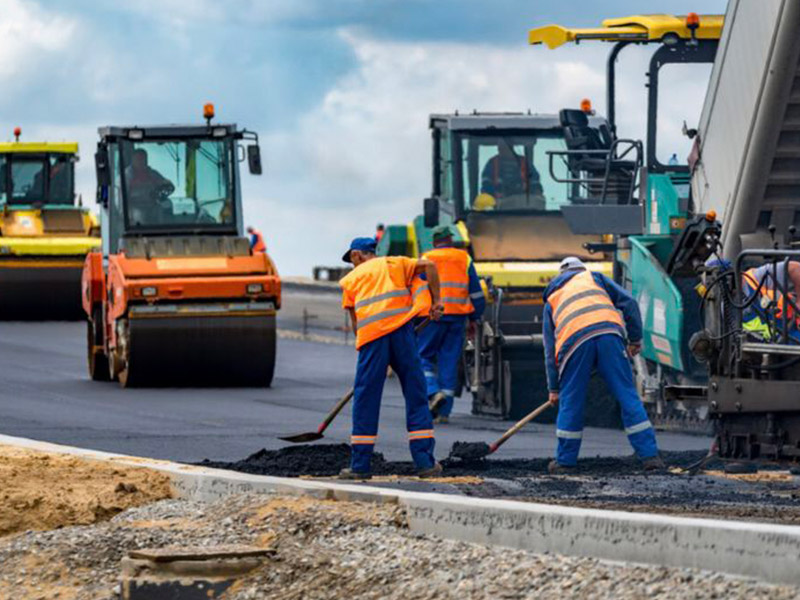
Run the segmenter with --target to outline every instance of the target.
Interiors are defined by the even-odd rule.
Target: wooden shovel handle
[[[322,434],[334,419],[353,397],[354,393],[354,388],[351,387],[349,391],[344,395],[328,414],[320,425],[317,431],[318,434]],[[425,328],[430,322],[430,318],[425,318],[414,330],[418,332]]]
[[[318,428],[317,433],[322,434],[338,414],[352,398],[354,394],[354,388],[351,388],[338,402],[325,418]]]
[[[542,413],[543,413],[548,407],[556,405],[548,400],[532,411],[524,417],[503,434],[501,437],[490,446],[490,451],[494,452],[511,437],[523,427]]]

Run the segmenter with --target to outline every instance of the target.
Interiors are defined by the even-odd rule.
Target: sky
[[[82,148],[76,183],[85,205],[95,207],[93,157],[98,125],[200,122],[203,103],[214,102],[219,121],[233,122],[259,133],[265,173],[259,177],[242,172],[245,222],[261,229],[281,275],[310,275],[313,265],[337,265],[351,237],[373,234],[376,223],[405,223],[421,212],[423,198],[430,194],[430,134],[427,127],[428,114],[458,110],[556,112],[590,97],[599,113],[604,113],[605,58],[610,45],[586,43],[554,50],[526,45],[528,29],[552,23],[591,27],[608,17],[669,11],[675,14],[724,12],[725,0],[562,0],[145,0],[0,0],[0,140],[10,139],[14,126],[22,126],[24,140],[77,140]],[[618,105],[620,136],[644,138],[646,53],[635,48],[621,60]],[[681,123],[698,118],[708,78],[705,72],[682,81],[680,93],[661,100],[664,151],[682,152]]]

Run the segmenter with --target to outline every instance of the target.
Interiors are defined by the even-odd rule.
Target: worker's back
[[[474,310],[469,295],[469,268],[471,259],[465,250],[449,247],[440,247],[423,254],[423,258],[431,261],[436,265],[439,276],[442,301],[445,315],[468,315]]]
[[[397,329],[415,316],[412,299],[411,283],[414,278],[415,261],[406,257],[376,257],[361,263],[339,281],[344,291],[343,307],[355,309],[357,324],[357,348]]]

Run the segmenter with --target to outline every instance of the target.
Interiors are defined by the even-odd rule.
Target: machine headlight
[[[144,137],[144,131],[141,129],[132,129],[128,130],[128,138],[132,140],[142,140]]]
[[[254,294],[259,293],[263,291],[263,285],[261,284],[248,284],[246,289],[247,293]]]
[[[11,254],[11,250],[10,247],[6,246],[0,246],[0,254],[5,254],[3,255]]]
[[[141,290],[141,295],[145,297],[152,297],[157,295],[157,288],[154,286],[148,286],[146,287],[142,287]]]
[[[224,137],[226,136],[228,132],[226,127],[216,127],[212,129],[212,136],[215,137]]]

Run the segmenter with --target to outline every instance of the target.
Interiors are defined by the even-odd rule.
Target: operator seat
[[[607,124],[602,124],[598,127],[592,127],[589,123],[588,115],[580,109],[562,109],[559,113],[559,120],[564,132],[565,142],[568,150],[567,165],[572,177],[579,179],[586,179],[586,183],[574,188],[583,192],[572,198],[573,203],[595,203],[601,200],[603,193],[603,184],[601,180],[605,180],[608,168],[608,178],[606,182],[605,200],[618,204],[627,204],[634,201],[630,197],[631,183],[636,171],[636,161],[618,160],[611,154],[615,138]]]

